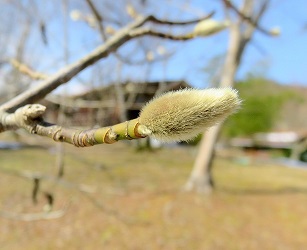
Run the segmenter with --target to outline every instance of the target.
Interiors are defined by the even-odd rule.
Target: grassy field
[[[67,208],[64,215],[57,219],[33,221],[27,222],[0,217],[0,250],[10,249],[83,249],[163,249],[167,250],[190,249],[307,249],[307,220],[306,216],[307,202],[307,170],[293,169],[267,164],[252,164],[245,166],[220,158],[215,161],[214,174],[217,187],[213,194],[208,195],[180,192],[191,170],[196,150],[189,148],[167,148],[151,152],[138,153],[132,148],[123,143],[112,144],[83,149],[66,146],[65,169],[64,181],[58,183],[48,180],[43,181],[37,205],[32,204],[31,198],[32,182],[15,174],[20,171],[24,173],[41,173],[47,176],[56,174],[54,149],[28,148],[14,151],[0,150],[0,184],[0,211],[21,214],[41,213],[45,202],[43,192],[53,192],[55,199],[54,211]],[[79,191],[86,186],[88,192]]]

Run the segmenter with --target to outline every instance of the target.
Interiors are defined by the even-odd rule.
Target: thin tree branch
[[[13,111],[20,107],[29,103],[33,103],[38,100],[42,98],[55,89],[59,86],[67,82],[84,69],[91,65],[95,63],[102,58],[106,57],[113,51],[132,38],[129,34],[130,31],[142,25],[147,21],[149,17],[140,17],[134,22],[128,25],[116,33],[116,34],[106,41],[106,43],[98,47],[93,51],[86,56],[72,64],[65,67],[59,71],[53,76],[47,79],[37,86],[24,92],[0,106],[0,110],[9,111]]]
[[[103,19],[100,14],[96,7],[92,1],[93,0],[86,0],[86,2],[91,10],[94,17],[98,26],[99,32],[102,39],[104,42],[107,38],[106,35],[104,31],[104,28],[102,23]],[[148,21],[158,24],[169,25],[186,25],[193,24],[199,22],[199,19],[192,20],[183,22],[174,22],[166,20],[159,19],[151,15]],[[115,56],[121,61],[128,64],[139,65],[148,62],[145,58],[145,60],[141,60],[137,62],[133,62],[127,58],[122,57],[121,55],[116,52],[115,51]],[[215,12],[211,12],[211,13],[204,17],[204,19],[211,18],[214,13]],[[164,60],[165,58],[166,57],[162,57],[160,60]],[[161,32],[161,34],[157,36],[162,37]],[[155,61],[159,60],[159,57],[158,59],[157,57]],[[178,40],[176,39],[171,39],[174,40]],[[163,37],[163,38],[167,38],[165,37]],[[178,39],[181,40],[183,39]]]
[[[64,142],[72,144],[78,147],[86,147],[104,143],[110,144],[119,140],[145,138],[147,135],[143,134],[144,126],[139,124],[138,119],[132,120],[115,125],[111,127],[105,127],[87,130],[83,130],[72,128],[67,128],[54,124],[48,123],[43,120],[42,116],[46,108],[39,104],[34,104],[32,105],[27,105],[18,109],[13,113],[0,112],[0,132],[22,128],[28,131],[29,133],[47,137],[59,142]]]
[[[45,74],[38,72],[37,72],[33,70],[28,66],[22,63],[15,59],[11,59],[10,61],[9,59],[10,64],[17,69],[17,70],[33,79],[34,80],[43,80],[48,78],[49,76]]]
[[[201,18],[196,19],[187,21],[171,21],[163,19],[156,18],[155,16],[150,16],[148,20],[149,21],[150,21],[157,24],[170,25],[187,25],[194,24],[206,19],[211,18],[214,14],[216,12],[212,11],[209,14]]]
[[[42,173],[33,172],[27,171],[18,171],[10,169],[2,168],[0,168],[0,172],[5,174],[8,175],[17,177],[31,180],[48,181],[54,183],[55,183],[69,189],[74,189],[80,192],[84,193],[88,193],[92,194],[95,193],[95,187],[90,186],[83,184],[76,184],[71,182],[64,179],[60,179],[54,176],[42,174]]]
[[[110,216],[114,218],[127,225],[130,225],[136,223],[130,218],[128,218],[115,210],[111,209],[107,207],[102,203],[100,202],[94,197],[86,193],[82,193],[82,195],[90,201],[96,208]]]
[[[103,20],[103,19],[99,12],[94,4],[91,0],[85,0],[91,10],[93,14],[97,20],[98,22],[102,22]]]
[[[107,39],[106,33],[105,32],[104,27],[102,23],[103,19],[93,2],[90,0],[85,0],[89,7],[92,12],[93,15],[97,24],[100,35],[103,42]],[[132,61],[127,58],[123,58],[120,54],[115,51],[114,53],[117,58],[121,61],[125,63],[132,64]],[[144,63],[144,60],[142,60],[142,62],[139,63],[142,64]]]
[[[258,13],[255,15],[254,19],[257,24],[258,24],[259,21],[262,16],[265,12],[269,6],[270,2],[270,0],[265,0],[267,1],[263,1],[263,2]]]
[[[90,9],[95,19],[98,26],[99,32],[102,39],[104,42],[107,38],[106,33],[105,34],[103,23],[102,24],[103,19],[96,7],[92,1],[93,0],[86,0],[86,2]]]
[[[15,220],[24,221],[28,222],[31,221],[46,220],[57,219],[64,216],[68,209],[69,205],[69,202],[63,209],[49,212],[35,213],[17,213],[9,211],[0,211],[0,216],[4,218]]]
[[[267,9],[269,2],[270,1],[264,1],[264,3],[261,7],[261,9],[258,16],[254,19],[250,16],[248,16],[244,13],[242,12],[233,4],[231,0],[223,0],[224,3],[226,7],[232,9],[242,20],[246,21],[255,28],[262,33],[269,36],[272,36],[271,32],[268,30],[259,25],[259,19],[262,14]]]
[[[105,206],[91,195],[96,192],[96,188],[86,185],[82,184],[78,184],[72,183],[66,180],[57,178],[57,177],[46,175],[39,173],[34,173],[26,171],[19,171],[8,169],[0,168],[0,172],[6,174],[32,180],[45,180],[50,181],[63,186],[66,188],[76,189],[78,191],[92,203],[96,207],[100,210],[126,224],[133,222],[127,218],[126,218],[116,211],[108,208]],[[64,209],[55,211],[39,213],[17,213],[5,211],[0,211],[0,216],[9,219],[19,220],[23,221],[27,221],[46,220],[59,218],[63,216],[68,208],[68,203]],[[48,196],[48,193],[44,195]]]
[[[193,34],[174,35],[153,30],[149,27],[142,27],[132,30],[130,33],[130,35],[134,37],[146,36],[147,35],[161,38],[166,39],[181,41],[189,40],[195,37],[194,36]]]
[[[141,36],[142,34],[158,36],[158,37],[167,38],[175,40],[186,40],[194,37],[183,37],[185,36],[178,37],[171,35],[167,36],[167,35],[159,32],[155,32],[148,30],[138,30],[138,28],[150,20],[154,22],[162,24],[164,23],[170,25],[181,25],[193,23],[206,19],[208,16],[196,20],[184,22],[172,22],[158,19],[152,16],[147,16],[145,17],[139,17],[132,23],[123,28],[110,38],[102,45],[97,48],[86,56],[72,64],[69,65],[57,72],[54,76],[50,77],[37,86],[24,92],[0,106],[0,110],[11,112],[16,110],[16,109],[29,103],[33,103],[42,98],[61,85],[67,82],[87,67],[95,63],[99,60],[107,56],[112,52],[117,50],[121,45],[133,38]]]

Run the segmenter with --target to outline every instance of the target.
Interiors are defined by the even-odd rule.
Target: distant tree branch
[[[11,112],[24,105],[35,102],[42,98],[61,85],[69,81],[80,72],[89,66],[95,63],[99,60],[107,56],[112,52],[117,50],[121,45],[133,38],[141,36],[144,31],[137,29],[149,21],[162,24],[173,25],[181,25],[195,23],[211,16],[212,14],[208,15],[208,16],[195,20],[183,22],[172,22],[158,19],[152,16],[139,17],[133,22],[124,27],[111,37],[102,45],[97,48],[86,56],[75,62],[63,68],[54,75],[41,82],[40,84],[24,92],[0,106],[0,110]],[[147,30],[145,33],[156,36],[176,40],[182,40],[177,37]],[[193,38],[192,36],[188,38],[186,37],[184,40]]]
[[[264,1],[264,2],[261,6],[260,10],[257,16],[254,18],[245,14],[245,13],[241,11],[233,4],[231,0],[223,0],[224,3],[226,7],[232,9],[242,20],[246,21],[255,28],[262,33],[269,36],[272,36],[272,33],[268,30],[259,25],[259,20],[261,15],[264,13],[267,8],[269,4],[269,1]]]
[[[157,31],[153,30],[149,27],[144,27],[136,29],[132,30],[129,34],[133,37],[147,36],[146,35],[167,39],[181,41],[188,40],[193,38],[195,37],[191,34],[178,35],[174,35],[167,33]]]
[[[103,23],[103,19],[99,12],[97,8],[94,4],[92,0],[85,0],[89,7],[92,12],[93,16],[94,17],[97,24],[98,28],[102,41],[105,41],[107,38]],[[122,62],[131,65],[142,65],[148,62],[147,58],[140,60],[136,61],[132,61],[129,57],[130,56],[124,57],[121,55],[116,51],[115,50],[114,55]],[[157,22],[158,23],[167,24],[171,25],[175,23],[164,20],[164,21],[158,19],[154,17],[151,17],[152,20]],[[168,53],[161,57],[157,58],[154,59],[155,63],[157,61],[164,60],[172,55],[172,53]],[[193,21],[189,21],[189,22],[194,23]],[[179,24],[181,23],[177,23],[177,25]],[[213,13],[212,11],[211,16]],[[183,23],[186,24],[188,23]]]
[[[8,60],[14,68],[15,67],[17,70],[33,79],[34,80],[43,80],[48,78],[49,76],[47,75],[33,70],[28,66],[22,63],[15,59]]]
[[[67,210],[67,208],[62,209],[64,210],[58,210],[49,212],[33,213],[17,213],[9,211],[0,211],[0,216],[7,219],[23,221],[28,222],[32,221],[45,220],[49,220],[56,219],[60,218],[64,216]]]
[[[63,68],[54,75],[45,80],[35,87],[28,90],[24,92],[0,106],[0,110],[13,111],[20,107],[29,103],[33,103],[38,100],[42,98],[48,94],[59,86],[67,82],[80,72],[89,66],[93,64],[102,58],[108,56],[111,52],[115,50],[124,43],[132,38],[128,35],[129,31],[144,24],[147,21],[148,17],[141,17],[131,24],[128,25],[119,31],[102,45],[98,47],[93,51],[86,56],[72,64],[69,65]]]
[[[55,141],[70,143],[78,147],[86,147],[104,143],[110,144],[120,140],[142,138],[148,136],[141,132],[143,126],[139,124],[137,119],[132,120],[109,127],[106,127],[88,130],[83,130],[72,128],[67,128],[54,124],[48,123],[43,120],[42,116],[46,108],[39,104],[29,104],[18,109],[13,113],[0,112],[0,132],[22,128],[26,130],[30,133],[51,138]]]
[[[203,20],[211,18],[214,14],[216,12],[212,11],[209,14],[201,18],[196,19],[187,21],[171,21],[163,19],[157,18],[154,16],[149,16],[147,20],[157,24],[168,25],[186,25],[195,24]]]
[[[105,206],[94,197],[90,194],[94,194],[96,191],[95,187],[90,186],[82,184],[76,184],[63,179],[60,179],[56,177],[42,174],[40,173],[34,173],[26,171],[16,171],[16,170],[0,168],[0,172],[6,174],[27,179],[32,180],[44,180],[53,182],[62,186],[66,188],[77,190],[83,196],[90,200],[95,207],[109,215],[117,219],[126,224],[131,223],[131,220],[122,216],[122,215],[115,211],[110,209]],[[13,220],[26,221],[48,220],[55,219],[59,218],[65,215],[69,207],[69,201],[64,208],[59,210],[45,212],[33,213],[18,213],[10,211],[0,211],[0,217]]]
[[[103,20],[103,19],[96,7],[92,1],[93,0],[85,0],[91,11],[96,21],[96,23],[98,27],[100,35],[103,41],[105,41],[107,38],[106,34],[104,30],[104,26],[102,22]]]
[[[76,190],[82,193],[86,193],[91,194],[95,193],[95,187],[90,186],[83,184],[76,184],[67,180],[63,179],[61,179],[57,177],[36,172],[24,171],[18,171],[11,169],[4,168],[0,168],[0,173],[25,179],[32,180],[46,181],[54,183],[59,185],[65,188],[70,189]]]

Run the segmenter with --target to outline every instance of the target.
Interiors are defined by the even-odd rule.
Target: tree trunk
[[[191,174],[184,188],[186,191],[190,191],[194,190],[199,193],[211,193],[212,189],[213,189],[214,185],[212,174],[212,162],[214,154],[214,150],[215,142],[217,139],[220,129],[220,125],[216,125],[208,130],[203,139],[201,140],[198,154]]]
[[[196,158],[192,172],[184,188],[188,191],[194,190],[198,192],[204,192],[208,193],[212,191],[213,187],[212,166],[213,160],[215,153],[215,145],[220,131],[222,127],[222,123],[214,127],[206,132],[205,132],[200,145],[198,154]],[[227,54],[225,60],[224,64],[221,78],[219,87],[233,87],[234,83],[235,76],[241,60],[244,50],[246,46],[250,40],[253,33],[254,28],[247,28],[244,33],[240,31],[241,23],[233,22],[230,26],[230,34]],[[248,15],[251,9],[246,10]],[[251,7],[251,5],[247,7]]]
[[[249,17],[254,16],[254,26],[249,23],[244,23],[244,18],[239,15],[239,20],[233,21],[230,26],[230,34],[228,48],[220,83],[220,87],[233,87],[236,73],[240,64],[242,56],[247,45],[250,41],[253,35],[255,28],[259,22],[260,19],[268,7],[268,1],[263,1],[257,14],[253,13],[254,1],[252,0],[244,0],[241,10],[244,16]],[[212,173],[212,165],[215,153],[214,149],[222,124],[219,124],[206,132],[201,142],[198,154],[196,158],[192,172],[184,188],[189,191],[194,190],[198,192],[204,192],[208,193],[212,191],[214,185]]]

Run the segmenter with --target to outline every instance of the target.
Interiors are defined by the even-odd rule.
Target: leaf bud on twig
[[[140,126],[141,134],[151,136],[162,141],[185,141],[191,139],[208,128],[222,121],[231,114],[235,112],[240,106],[241,101],[239,99],[237,91],[231,88],[212,88],[201,90],[193,89],[186,89],[170,92],[167,93],[150,101],[142,110],[139,119]]]

